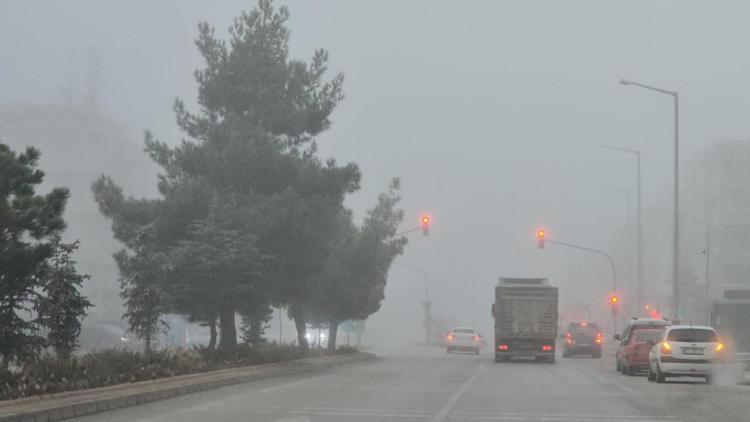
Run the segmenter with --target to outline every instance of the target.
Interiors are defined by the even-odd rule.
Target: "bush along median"
[[[6,400],[114,385],[132,382],[137,382],[244,366],[257,365],[330,355],[336,355],[357,352],[355,348],[343,346],[332,352],[322,349],[303,350],[296,346],[271,344],[251,346],[246,344],[239,345],[231,351],[217,352],[201,348],[187,349],[171,349],[146,353],[114,348],[91,352],[65,359],[47,355],[14,371],[5,369],[0,375],[0,400]]]

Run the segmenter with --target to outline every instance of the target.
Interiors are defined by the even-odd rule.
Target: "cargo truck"
[[[538,361],[554,363],[558,325],[558,288],[551,285],[546,278],[507,278],[501,277],[495,288],[495,302],[492,306],[492,314],[495,326],[495,341],[494,346],[496,362],[506,361],[514,357],[531,357]]]

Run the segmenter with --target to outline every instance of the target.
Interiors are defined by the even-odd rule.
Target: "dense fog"
[[[616,262],[619,294],[632,300],[635,278],[635,167],[631,156],[598,147],[605,144],[641,151],[643,169],[644,284],[649,300],[670,306],[673,142],[673,103],[669,97],[619,84],[625,78],[680,92],[681,164],[687,173],[718,140],[747,140],[750,124],[746,116],[750,101],[746,79],[750,65],[743,48],[750,35],[750,3],[721,2],[732,7],[708,7],[701,1],[559,2],[507,2],[503,1],[283,1],[290,8],[290,57],[309,60],[316,48],[329,50],[329,73],[343,72],[345,99],[332,115],[332,127],[316,138],[321,156],[358,164],[362,174],[361,189],[346,200],[359,220],[392,177],[401,177],[405,231],[418,226],[421,214],[432,216],[430,236],[410,232],[405,252],[391,269],[382,308],[367,321],[364,343],[386,351],[407,348],[422,341],[425,282],[439,330],[466,324],[491,338],[493,288],[499,276],[548,277],[560,290],[561,321],[594,319],[611,331],[606,298],[611,291],[610,269],[603,257],[554,245],[537,249],[536,231],[542,227],[551,239],[607,251]],[[15,148],[33,144],[42,151],[41,168],[49,174],[44,187],[70,186],[68,238],[81,238],[79,257],[83,271],[93,276],[85,288],[95,305],[90,317],[118,315],[117,270],[110,256],[119,248],[93,200],[89,186],[101,173],[109,173],[131,196],[156,196],[157,169],[142,150],[142,131],[147,128],[168,145],[178,145],[182,137],[171,109],[175,97],[183,98],[191,109],[196,109],[194,70],[203,65],[194,43],[198,22],[208,21],[222,38],[235,16],[255,3],[233,0],[212,3],[194,0],[108,2],[78,0],[37,2],[6,0],[0,2],[0,139]],[[684,222],[683,264],[704,283],[699,231]],[[601,185],[630,191],[630,226],[625,198]],[[694,185],[683,179],[683,194],[688,202]],[[267,337],[278,336],[278,322],[273,319]],[[283,328],[289,336],[295,326],[287,319]]]

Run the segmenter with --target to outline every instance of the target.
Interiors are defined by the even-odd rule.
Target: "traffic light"
[[[615,294],[611,294],[608,299],[608,303],[610,304],[612,314],[615,315],[618,313],[619,307],[619,297]]]
[[[538,248],[540,249],[544,249],[545,243],[545,231],[543,230],[538,230],[537,232]]]
[[[422,216],[421,219],[421,227],[423,235],[429,235],[430,225],[430,217],[428,216]]]

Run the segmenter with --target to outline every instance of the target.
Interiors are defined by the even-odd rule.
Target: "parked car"
[[[629,344],[631,344],[633,336],[635,336],[637,331],[645,329],[663,329],[671,324],[669,321],[661,319],[639,319],[635,318],[627,323],[621,335],[617,334],[614,335],[614,339],[620,342],[616,351],[615,359],[616,363],[616,371],[621,372],[623,367],[623,363],[626,358],[626,350]],[[633,360],[633,364],[637,365],[637,360]]]
[[[649,355],[648,380],[663,383],[667,377],[674,376],[704,377],[707,383],[711,383],[714,374],[719,368],[724,358],[725,345],[720,341],[716,332],[712,327],[700,326],[678,325],[667,327],[662,335],[661,341],[654,345]]]
[[[562,353],[564,358],[576,355],[590,355],[594,358],[601,358],[601,348],[603,340],[603,335],[601,330],[596,323],[582,322],[573,322],[568,325],[563,337],[565,341]]]

